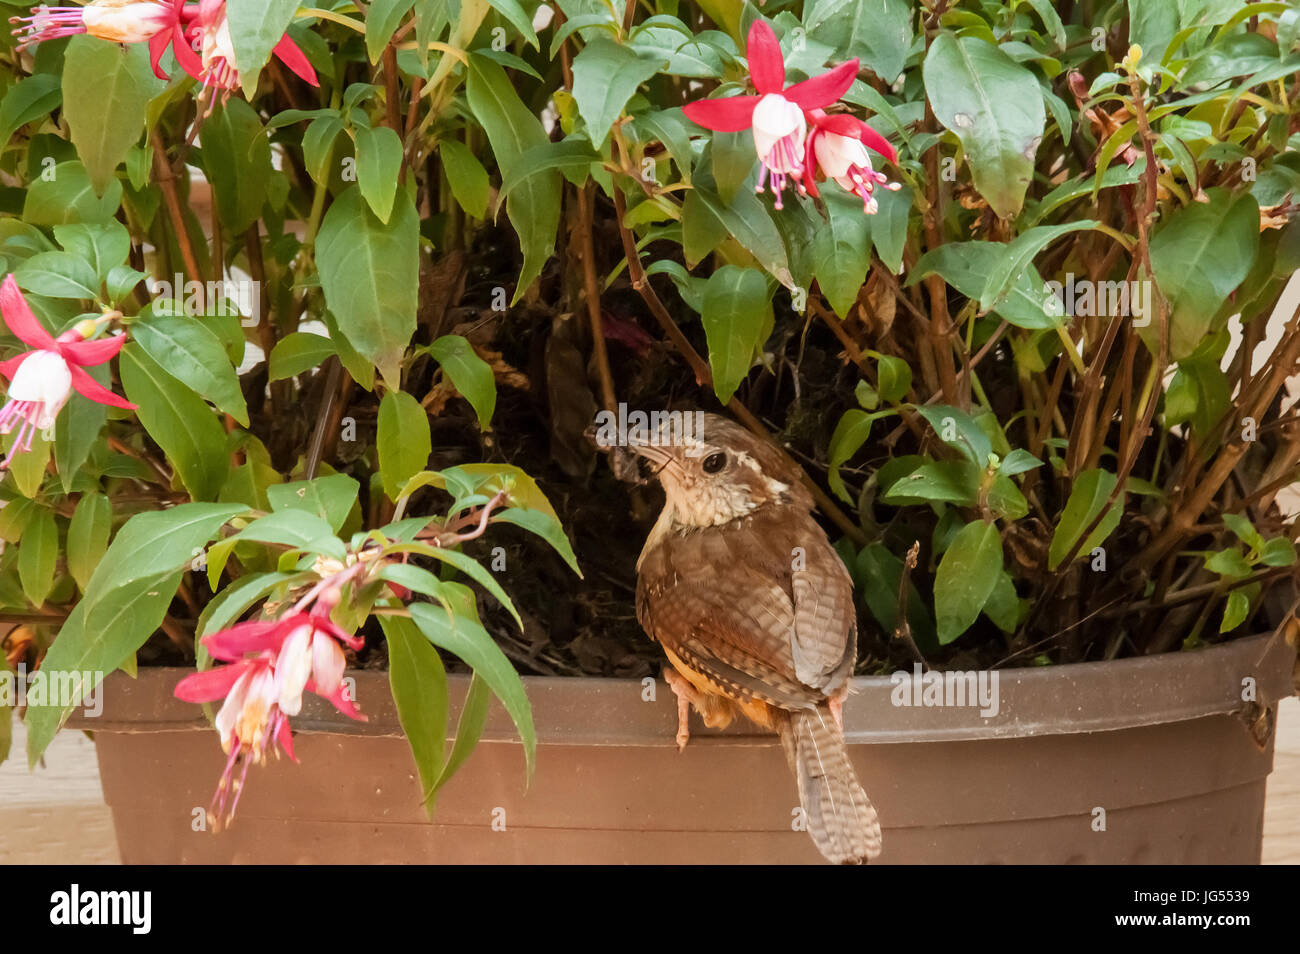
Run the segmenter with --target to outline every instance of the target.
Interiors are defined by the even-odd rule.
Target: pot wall
[[[441,794],[433,825],[419,807],[420,791],[382,673],[355,673],[357,699],[372,721],[361,725],[332,717],[325,704],[313,704],[296,723],[297,765],[284,760],[252,768],[234,827],[214,836],[199,824],[225,760],[216,737],[192,706],[173,700],[170,689],[187,670],[142,670],[138,680],[111,676],[103,716],[77,725],[94,732],[105,793],[126,863],[406,863],[816,863],[821,860],[806,833],[792,829],[798,796],[776,739],[737,728],[717,733],[693,722],[693,740],[683,754],[674,748],[675,701],[665,685],[620,680],[527,678],[539,739],[536,775],[525,788],[523,755],[505,713],[494,708],[483,742]],[[1240,713],[1242,678],[1254,677],[1266,706],[1289,693],[1293,653],[1281,642],[1258,637],[1204,651],[1108,663],[1001,672],[999,714],[986,719],[974,708],[919,708],[894,705],[895,688],[887,678],[859,679],[845,709],[846,733],[859,777],[878,808],[885,830],[884,863],[1255,863],[1259,861],[1266,778],[1272,767],[1272,737],[1259,746]],[[453,678],[453,713],[468,680]]]

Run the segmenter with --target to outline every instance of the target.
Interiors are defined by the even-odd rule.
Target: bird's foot
[[[690,739],[689,724],[689,716],[691,705],[699,701],[699,694],[692,684],[675,670],[666,666],[664,674],[665,679],[677,698],[678,726],[676,736],[676,740],[679,752],[683,751]]]

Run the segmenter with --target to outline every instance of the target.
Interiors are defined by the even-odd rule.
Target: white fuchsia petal
[[[779,94],[769,94],[762,97],[754,109],[752,118],[754,143],[760,160],[771,167],[769,160],[777,146],[783,143],[795,145],[794,153],[801,156],[806,132],[806,121],[802,110]],[[778,168],[774,170],[787,173],[795,170],[788,168]],[[803,168],[801,159],[797,168]]]
[[[84,7],[82,18],[86,31],[92,35],[115,42],[124,43],[144,42],[169,25],[171,14],[169,5],[149,0],[97,0]]]
[[[309,622],[294,629],[284,641],[275,664],[278,704],[281,710],[288,715],[297,715],[301,709],[303,692],[311,676],[313,658],[312,647],[313,627]]]
[[[45,430],[52,426],[60,411],[69,398],[72,388],[71,372],[65,360],[55,352],[41,350],[35,352],[19,366],[7,390],[9,401],[29,402],[40,408],[31,420],[37,429]]]
[[[312,678],[320,690],[329,696],[341,685],[346,664],[346,659],[341,646],[332,636],[318,630],[313,636],[312,655]]]

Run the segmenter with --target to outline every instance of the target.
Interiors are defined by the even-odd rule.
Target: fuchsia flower
[[[83,33],[120,43],[149,42],[155,35],[167,30],[178,14],[170,0],[94,0],[82,7],[36,7],[28,16],[11,18],[10,22],[19,26],[13,32],[19,39],[19,48],[43,41]]]
[[[698,125],[715,131],[734,132],[752,128],[757,155],[762,165],[756,191],[762,193],[766,182],[775,194],[774,208],[782,209],[782,192],[791,178],[800,193],[817,195],[815,181],[817,169],[849,190],[863,196],[866,211],[876,211],[869,191],[885,179],[873,170],[863,144],[894,160],[896,154],[886,141],[863,123],[848,116],[828,116],[823,109],[837,102],[851,86],[860,68],[856,57],[817,76],[785,88],[785,64],[776,35],[766,23],[758,19],[749,30],[746,49],[747,62],[757,95],[742,95],[697,101],[684,106],[684,114]],[[855,175],[868,185],[858,184]]]
[[[83,368],[107,362],[119,352],[126,340],[124,335],[86,341],[98,329],[99,321],[87,320],[55,339],[36,319],[11,273],[0,286],[0,313],[9,330],[22,341],[35,349],[0,363],[0,375],[9,380],[6,402],[0,410],[0,434],[8,434],[18,425],[18,436],[9,454],[0,464],[0,471],[6,470],[15,454],[30,450],[35,431],[50,428],[74,390],[96,403],[132,410],[137,406],[99,385]]]
[[[346,695],[343,675],[346,662],[342,646],[360,650],[364,641],[343,631],[328,618],[329,608],[336,604],[336,598],[319,600],[310,613],[296,609],[277,620],[245,622],[204,637],[202,641],[213,658],[230,664],[190,675],[179,682],[173,694],[181,700],[198,703],[225,700],[215,721],[228,760],[214,797],[212,814],[217,828],[233,819],[250,763],[264,764],[268,750],[295,760],[288,718],[301,712],[303,691],[311,691],[330,701],[342,714],[359,721],[367,721]],[[235,767],[241,767],[239,778],[235,780]]]
[[[187,3],[183,0],[95,0],[83,7],[37,7],[29,16],[12,18],[21,46],[84,32],[119,43],[148,42],[154,73],[162,79],[170,79],[159,65],[165,51],[171,47],[181,68],[205,87],[218,91],[234,90],[240,85],[224,0],[202,0],[198,3]],[[293,72],[311,85],[319,85],[315,72],[302,51],[286,33],[272,51]]]
[[[197,16],[189,26],[186,35],[192,46],[188,56],[183,57],[178,53],[178,60],[185,71],[208,87],[218,90],[233,90],[239,87],[240,83],[224,0],[200,0]],[[286,33],[273,48],[273,53],[293,72],[310,85],[319,86],[316,75],[306,55]],[[179,6],[184,0],[174,0]],[[198,50],[199,56],[194,55],[193,50]]]
[[[872,193],[878,184],[892,191],[900,189],[902,184],[889,182],[884,174],[874,171],[867,147],[896,162],[896,152],[887,140],[864,122],[846,114],[828,115],[823,110],[815,110],[809,115],[814,127],[806,142],[803,188],[815,198],[818,194],[813,170],[819,171],[849,192],[859,195],[864,200],[864,212],[874,214],[879,208]]]

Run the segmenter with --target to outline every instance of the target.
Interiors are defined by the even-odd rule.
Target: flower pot
[[[295,722],[298,765],[284,759],[251,770],[233,828],[213,835],[202,821],[225,756],[197,708],[170,695],[183,670],[157,669],[110,677],[102,717],[75,724],[94,733],[106,799],[112,809],[123,860],[128,863],[632,862],[637,863],[756,862],[817,863],[821,858],[799,825],[795,787],[776,739],[737,727],[721,733],[698,726],[684,754],[674,746],[675,704],[666,686],[632,680],[527,678],[539,740],[536,775],[526,786],[522,750],[503,711],[494,708],[480,745],[441,794],[432,824],[420,808],[420,790],[383,673],[355,672],[357,699],[370,722],[349,723],[315,698]],[[1258,863],[1266,784],[1273,762],[1272,733],[1250,728],[1259,710],[1242,701],[1244,677],[1255,679],[1257,700],[1267,709],[1290,692],[1294,654],[1281,639],[1259,636],[1200,651],[1101,663],[1000,671],[998,713],[986,719],[976,707],[897,706],[902,689],[886,677],[859,679],[843,713],[854,764],[885,826],[884,863]],[[453,720],[468,681],[453,676]]]

